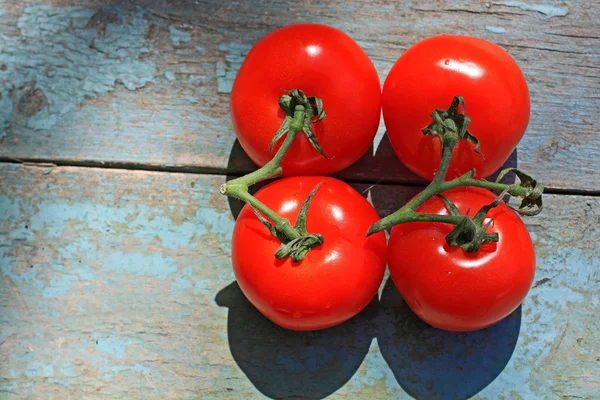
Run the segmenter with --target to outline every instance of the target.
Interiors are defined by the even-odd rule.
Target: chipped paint
[[[169,29],[170,39],[174,46],[179,46],[183,43],[188,43],[191,39],[191,34],[188,32],[178,29],[173,26],[169,26]]]
[[[153,81],[155,67],[153,61],[140,61],[139,56],[149,51],[144,37],[145,21],[143,11],[127,11],[112,6],[98,11],[81,7],[67,7],[55,8],[44,4],[25,8],[17,24],[21,33],[20,37],[0,36],[0,47],[6,71],[1,73],[0,86],[0,132],[15,123],[34,129],[49,130],[68,114],[74,112],[84,100],[103,95],[113,90],[119,80],[127,90],[136,90]],[[105,22],[98,15],[112,18]],[[90,22],[97,21],[91,27]],[[102,28],[98,29],[101,21]]]
[[[242,64],[252,45],[235,42],[221,44],[218,49],[224,53],[224,61],[218,61],[216,65],[217,87],[218,93],[231,93],[232,86],[238,71]]]
[[[139,253],[129,253],[125,254],[120,252],[116,252],[109,255],[103,265],[103,269],[108,272],[119,273],[129,273],[137,275],[153,277],[164,280],[170,275],[177,271],[177,267],[173,259],[169,257],[165,257],[159,254],[146,255]]]
[[[96,347],[99,351],[115,355],[121,359],[126,355],[127,347],[133,342],[130,340],[121,340],[108,336],[110,337],[102,338],[98,339]],[[119,372],[118,370],[115,372]]]
[[[216,304],[232,280],[230,239],[233,223],[227,202],[214,191],[225,177],[57,167],[45,176],[39,168],[0,165],[0,391],[24,397],[85,398],[258,398],[296,393],[299,397],[363,398],[408,398],[407,390],[452,394],[447,378],[431,383],[443,362],[466,389],[481,389],[476,398],[593,398],[598,390],[599,259],[598,198],[582,196],[548,196],[547,213],[527,221],[538,251],[538,280],[553,278],[532,290],[522,309],[518,338],[503,370],[494,378],[507,356],[493,344],[494,333],[459,336],[456,342],[409,319],[393,323],[405,310],[400,302],[326,334],[298,334],[277,329],[239,298]],[[288,20],[280,12],[301,19],[312,13],[324,22],[335,23],[361,42],[384,77],[400,53],[434,27],[458,25],[477,33],[487,21],[465,13],[430,13],[397,3],[393,14],[380,5],[332,3],[299,9],[261,5],[268,14],[248,12],[244,2],[229,11],[221,7],[225,21],[237,21],[237,14],[244,15],[244,23],[227,23],[221,30],[192,30],[195,40],[207,39],[200,47],[166,39],[150,45],[135,26],[150,16],[119,18],[119,7],[88,11],[62,34],[107,45],[108,56],[100,64],[88,65],[74,39],[63,52],[89,68],[30,68],[44,83],[27,81],[12,96],[6,96],[4,77],[16,75],[14,63],[3,65],[6,42],[42,49],[40,37],[19,37],[18,27],[7,23],[0,39],[0,117],[27,127],[54,126],[44,133],[0,133],[3,155],[20,154],[82,160],[123,160],[147,164],[189,165],[236,169],[241,155],[231,151],[233,141],[225,97],[214,93],[227,93],[249,46],[237,51],[231,41],[255,42],[256,31]],[[580,161],[596,159],[595,103],[583,101],[592,91],[586,65],[592,65],[591,41],[547,38],[548,29],[527,30],[528,18],[506,16],[512,35],[525,35],[537,48],[516,50],[532,91],[532,124],[519,147],[519,164],[555,187],[592,187],[597,180],[596,168]],[[129,87],[114,92],[115,81],[85,88],[71,71],[106,77],[104,66],[119,80],[149,76],[139,73],[131,59],[153,68],[157,52],[168,60],[155,84],[134,94]],[[375,147],[379,157],[366,181],[377,175],[412,180],[396,170],[397,162],[381,128]],[[25,31],[46,29],[36,24],[75,13],[82,8],[50,8],[47,14],[38,8]],[[552,119],[564,106],[548,99],[550,87],[560,91],[565,102],[576,105],[565,126]],[[73,79],[69,97],[57,99],[47,83]],[[562,50],[549,63],[540,62],[538,47]],[[58,104],[68,109],[56,123],[44,113]],[[535,158],[549,137],[559,137],[547,157]],[[373,191],[373,202],[381,209],[390,209],[390,201]],[[137,42],[122,49],[110,48],[132,35]],[[553,33],[573,33],[571,24],[550,27]],[[62,44],[61,32],[47,35],[50,45]],[[590,29],[588,13],[578,13],[582,29]],[[469,357],[482,361],[473,375]],[[195,14],[202,28],[214,22]],[[564,168],[563,179],[550,168],[559,164]],[[172,71],[178,78],[171,82],[163,71]],[[165,18],[160,28],[165,33],[170,22]],[[119,69],[113,65],[123,61],[128,69]],[[539,25],[555,19],[539,18]],[[357,27],[355,20],[371,21]],[[425,358],[419,348],[431,350]],[[514,345],[502,337],[500,343]]]
[[[598,371],[594,349],[599,349],[597,318],[600,301],[597,291],[600,269],[600,239],[591,247],[582,243],[579,231],[565,229],[570,223],[584,228],[587,240],[598,239],[599,200],[582,196],[548,196],[546,213],[529,221],[538,254],[537,281],[549,276],[553,279],[532,289],[522,308],[489,329],[464,335],[430,329],[413,315],[389,284],[382,290],[381,299],[358,317],[327,332],[300,334],[277,328],[250,306],[232,280],[230,239],[234,223],[226,199],[215,193],[223,178],[182,174],[58,167],[48,176],[38,168],[6,164],[0,166],[5,185],[0,187],[0,293],[3,329],[1,337],[10,356],[0,369],[0,389],[31,395],[47,390],[59,398],[80,397],[99,388],[106,395],[116,397],[222,397],[223,393],[246,397],[280,397],[285,393],[352,398],[463,397],[475,394],[482,399],[511,398],[551,398],[555,392],[564,397],[590,397]]]
[[[545,213],[529,221],[538,254],[537,280],[553,278],[532,289],[522,308],[487,330],[466,334],[447,333],[428,327],[411,313],[392,286],[385,285],[379,303],[334,331],[300,334],[279,329],[252,308],[232,283],[230,239],[234,223],[225,199],[215,194],[222,177],[162,173],[58,167],[48,176],[38,168],[4,164],[0,168],[6,184],[0,187],[0,266],[3,331],[0,340],[5,340],[10,357],[0,370],[0,389],[34,395],[42,387],[62,398],[98,388],[115,397],[147,397],[158,392],[161,397],[220,397],[230,386],[238,395],[279,397],[284,393],[327,395],[355,398],[462,397],[475,394],[482,399],[511,398],[551,398],[555,392],[564,397],[589,397],[595,390],[597,336],[600,301],[596,288],[600,277],[600,239],[591,247],[581,241],[580,231],[564,229],[570,223],[584,228],[586,240],[598,239],[599,200],[582,196],[548,196]],[[309,385],[317,374],[322,377],[318,384]]]
[[[279,7],[269,3],[243,2],[216,10],[211,2],[172,8],[156,4],[141,11],[129,2],[123,6],[104,7],[98,2],[87,3],[88,19],[81,24],[97,42],[121,43],[126,35],[116,35],[113,28],[136,30],[130,25],[137,20],[120,16],[143,12],[144,36],[140,33],[136,42],[149,51],[128,56],[124,65],[131,65],[129,58],[156,67],[154,82],[134,92],[119,84],[82,102],[71,101],[85,96],[74,83],[65,99],[76,105],[56,123],[49,119],[44,120],[53,128],[37,133],[27,127],[30,119],[42,118],[47,107],[28,119],[25,115],[12,116],[10,105],[16,110],[25,88],[12,99],[3,93],[0,110],[12,122],[12,128],[1,133],[0,157],[74,160],[81,162],[120,162],[163,167],[182,167],[239,173],[254,168],[251,160],[231,151],[235,140],[228,109],[228,93],[239,65],[252,44],[275,27],[301,20],[331,24],[347,32],[365,49],[381,77],[385,77],[396,60],[407,48],[424,37],[446,32],[448,27],[459,26],[468,34],[487,33],[485,26],[503,26],[511,36],[511,43],[503,43],[525,72],[532,97],[532,111],[527,133],[519,145],[519,165],[552,188],[587,189],[598,180],[591,161],[596,159],[599,144],[594,122],[597,114],[596,102],[584,100],[594,96],[595,41],[578,37],[596,27],[593,13],[586,12],[586,3],[524,0],[528,5],[544,4],[570,8],[568,16],[577,15],[577,24],[555,24],[557,18],[548,18],[536,12],[497,6],[487,10],[482,3],[462,2],[460,7],[451,5],[452,12],[432,12],[432,7],[403,2],[395,3],[393,14],[380,3],[328,2],[308,7]],[[374,157],[367,157],[356,167],[340,174],[346,179],[364,181],[370,173],[383,182],[423,183],[394,158],[390,145]],[[18,23],[26,7],[19,2],[19,6],[6,6],[0,24],[3,28],[0,47],[4,48],[6,38],[11,43],[34,39],[22,38]],[[34,67],[35,76],[50,82],[58,81],[77,68],[54,69],[52,61],[50,68]],[[120,52],[115,50],[108,58],[84,71],[87,75],[106,76],[104,65],[120,62]],[[191,34],[190,42],[175,47],[170,39],[169,25]],[[4,76],[18,74],[0,59],[0,86],[5,85]],[[566,127],[561,119],[564,102],[573,105]],[[45,87],[36,84],[27,90],[40,89],[52,105],[53,100]],[[36,110],[42,103],[36,94],[26,113]],[[54,7],[57,16],[71,12],[72,8]],[[171,82],[163,74],[171,69],[177,79]],[[139,72],[132,68],[122,74],[124,79]],[[563,102],[553,101],[553,92],[560,92]],[[563,174],[555,174],[555,163],[562,165]],[[376,136],[377,145],[384,133],[383,125]],[[233,49],[234,44],[246,46],[243,51]],[[63,6],[73,1],[49,2]],[[530,29],[532,17],[539,29]],[[40,39],[33,42],[41,52]],[[89,60],[74,60],[85,65]],[[190,103],[190,95],[199,101]],[[493,14],[502,13],[500,20]]]
[[[490,32],[498,34],[502,34],[506,32],[506,29],[502,27],[490,26],[485,26],[485,29]]]
[[[536,11],[547,16],[552,17],[561,17],[566,16],[569,10],[567,6],[558,6],[550,4],[532,4],[519,1],[504,1],[502,2],[493,2],[492,5],[498,5],[510,7],[516,7],[521,9],[525,11]]]
[[[166,71],[164,75],[170,81],[174,81],[176,79],[175,74],[173,71],[169,70],[170,71]]]

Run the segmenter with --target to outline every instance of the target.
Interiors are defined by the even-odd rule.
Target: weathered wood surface
[[[600,388],[600,291],[600,199],[586,196],[547,195],[545,214],[526,220],[537,249],[538,265],[535,284],[524,304],[507,319],[486,330],[462,335],[433,329],[421,322],[410,312],[389,281],[376,301],[361,315],[338,327],[317,333],[296,333],[275,327],[250,306],[235,284],[230,261],[230,240],[234,221],[228,201],[217,192],[223,176],[68,167],[37,167],[0,163],[0,394],[23,398],[263,398],[321,398],[332,393],[332,398],[364,399],[389,398],[465,398],[472,395],[482,399],[597,398]],[[400,206],[417,189],[388,185],[356,184],[356,188],[370,197],[382,215]]]
[[[438,33],[459,33],[478,36],[494,41],[508,50],[521,66],[531,87],[532,111],[530,126],[515,155],[518,165],[554,189],[597,190],[600,153],[599,122],[600,8],[592,1],[563,2],[551,0],[542,3],[531,1],[386,2],[382,1],[282,2],[246,2],[149,0],[125,2],[84,0],[0,1],[0,159],[48,160],[67,165],[116,165],[147,169],[189,170],[199,172],[243,172],[253,167],[234,144],[228,107],[230,87],[241,62],[253,43],[277,27],[300,21],[321,22],[340,28],[355,38],[373,60],[383,80],[400,53],[419,40]],[[339,175],[351,180],[411,183],[420,182],[394,157],[381,124],[374,150],[357,165]]]
[[[229,118],[229,92],[234,76],[251,44],[275,28],[303,20],[336,26],[354,37],[373,60],[383,80],[398,56],[413,43],[437,33],[462,33],[490,39],[507,49],[522,67],[531,88],[532,118],[528,131],[508,164],[523,168],[559,192],[598,194],[600,166],[599,104],[600,10],[592,1],[404,2],[244,2],[148,0],[123,2],[70,0],[16,1],[0,0],[0,161],[35,161],[37,166],[0,163],[0,397],[33,398],[321,398],[331,394],[335,398],[597,398],[600,391],[600,290],[600,197],[579,195],[548,195],[544,214],[527,221],[538,252],[537,282],[522,307],[501,323],[478,333],[454,334],[429,328],[410,312],[389,281],[369,308],[348,323],[320,333],[293,333],[274,326],[251,307],[235,284],[230,261],[230,237],[239,203],[222,198],[216,189],[228,174],[242,173],[254,167],[235,142]],[[420,183],[394,156],[381,124],[373,150],[356,165],[339,174],[370,198],[382,216],[397,208],[418,189],[388,183]],[[120,167],[163,170],[155,172],[44,166],[42,160],[62,165]],[[165,171],[189,171],[216,175],[191,175]]]

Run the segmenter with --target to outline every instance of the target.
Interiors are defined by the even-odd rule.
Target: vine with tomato
[[[422,96],[413,103],[398,91],[416,83],[401,77],[408,69],[431,69],[432,76],[440,78],[440,66],[428,56],[417,57],[428,47],[447,45],[456,53],[442,64],[459,63],[460,56],[476,58],[476,52],[465,37],[433,37],[416,45],[399,58],[384,85],[384,116],[395,151],[401,159],[408,157],[407,166],[422,177],[433,175],[430,184],[398,210],[380,220],[371,205],[348,185],[329,177],[292,176],[268,185],[253,196],[248,189],[258,182],[287,175],[286,165],[298,176],[315,171],[302,159],[309,150],[321,158],[316,169],[334,172],[354,162],[364,153],[364,143],[373,142],[373,113],[380,108],[379,100],[360,104],[359,114],[351,115],[342,106],[352,108],[363,93],[356,93],[348,102],[331,102],[335,110],[331,125],[325,111],[331,103],[316,95],[332,93],[310,81],[320,65],[332,65],[338,59],[337,70],[326,71],[339,89],[339,81],[370,77],[360,89],[344,86],[344,90],[363,91],[368,98],[379,82],[366,55],[348,36],[332,28],[319,25],[295,25],[278,30],[260,41],[248,56],[237,77],[232,94],[233,122],[243,147],[262,167],[252,173],[223,183],[220,192],[248,203],[237,220],[233,241],[234,270],[243,292],[262,313],[283,327],[300,330],[321,329],[341,323],[362,310],[377,293],[387,261],[394,282],[413,311],[430,324],[448,330],[473,330],[488,326],[512,312],[523,300],[533,279],[536,258],[527,230],[516,214],[535,215],[542,211],[543,185],[515,167],[502,170],[494,182],[480,178],[467,161],[457,165],[455,161],[473,160],[466,151],[478,156],[472,165],[484,165],[484,170],[501,165],[507,155],[492,154],[490,163],[485,161],[493,141],[487,133],[495,127],[478,125],[473,134],[461,87],[473,99],[472,86],[481,82],[461,82],[468,78],[442,66],[443,78],[453,83],[435,96],[446,96],[453,88],[448,109],[429,109],[429,124],[416,131],[415,122],[423,118],[405,114],[413,110],[423,111]],[[483,52],[490,60],[479,61],[479,69],[494,61],[493,55],[509,64],[507,70],[519,68],[502,49],[484,40]],[[276,84],[311,82],[284,92],[278,99],[277,113],[255,85],[263,85],[270,96]],[[512,141],[520,139],[523,116],[530,111],[517,113],[518,125],[497,118],[501,126]],[[427,162],[415,161],[415,148],[407,149],[407,143],[420,143],[427,139],[433,154],[419,154]],[[266,52],[298,40],[297,49],[287,50],[286,57],[270,59]],[[265,70],[276,77],[270,85],[257,77],[256,66],[266,64]],[[257,125],[273,127],[274,122],[280,123],[266,147],[267,132],[254,133]],[[524,84],[516,74],[512,82],[504,83],[511,90]],[[352,131],[360,137],[354,141],[363,153],[350,155],[353,142]],[[504,176],[513,172],[519,180],[514,183],[502,183]],[[495,101],[510,101],[510,96],[499,89]],[[295,62],[292,72],[281,72],[283,62]],[[515,208],[503,200],[508,196],[522,200]],[[382,231],[392,229],[387,251]],[[344,69],[341,61],[350,59],[358,65]],[[488,111],[476,104],[476,116]],[[431,172],[431,162],[437,158],[440,164]],[[490,289],[506,291],[501,295],[489,294]],[[256,105],[252,112],[246,111],[247,103]],[[510,146],[499,146],[499,153],[505,153]],[[250,115],[251,124],[247,125],[243,116]],[[263,163],[266,150],[272,157]],[[519,92],[519,101],[529,97]],[[398,114],[403,116],[403,124],[398,123]],[[350,137],[340,141],[346,131]],[[331,147],[321,144],[323,137]],[[331,137],[339,139],[332,146]],[[400,132],[405,126],[411,132]]]

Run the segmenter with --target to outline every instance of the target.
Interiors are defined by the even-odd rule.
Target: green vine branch
[[[489,225],[482,226],[485,216],[490,209],[497,206],[506,194],[521,198],[521,205],[514,210],[524,215],[535,215],[542,211],[542,200],[543,186],[530,176],[515,168],[509,168],[502,171],[495,182],[474,179],[475,170],[470,171],[459,177],[449,181],[444,181],[456,144],[461,140],[467,140],[475,145],[474,151],[479,153],[479,140],[467,130],[470,120],[468,116],[464,115],[465,106],[463,97],[456,96],[447,110],[437,109],[431,113],[433,122],[422,130],[425,135],[437,135],[442,141],[442,157],[440,165],[434,179],[425,189],[397,211],[380,220],[369,228],[367,236],[390,228],[398,224],[418,221],[448,223],[456,226],[446,239],[448,244],[461,247],[467,251],[473,252],[478,250],[482,243],[498,241],[498,235],[485,233]],[[500,196],[491,204],[485,206],[472,218],[465,215],[461,215],[455,205],[446,198],[442,197],[450,215],[441,215],[420,213],[415,210],[431,198],[452,189],[469,186],[478,187],[500,192]],[[504,176],[512,171],[519,178],[519,182],[512,184],[505,184],[500,182]],[[462,112],[458,112],[460,105]]]
[[[301,90],[295,89],[288,92],[279,98],[279,106],[286,114],[284,121],[274,137],[270,147],[271,152],[279,140],[285,135],[283,142],[272,159],[262,167],[251,173],[224,183],[220,189],[221,194],[236,198],[247,203],[266,228],[283,243],[275,255],[279,259],[291,256],[294,262],[302,260],[310,249],[323,244],[323,237],[319,234],[311,234],[306,231],[306,217],[310,203],[316,192],[318,185],[308,197],[302,207],[296,225],[292,226],[288,220],[280,216],[249,193],[249,187],[261,181],[278,177],[282,172],[281,164],[285,155],[290,148],[295,138],[302,131],[315,149],[325,157],[327,157],[317,141],[311,125],[320,121],[326,116],[321,99],[314,97],[307,97]]]

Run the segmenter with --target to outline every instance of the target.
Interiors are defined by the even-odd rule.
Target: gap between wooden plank
[[[124,170],[134,170],[203,175],[225,175],[232,178],[241,176],[252,171],[238,171],[229,173],[225,170],[217,168],[212,168],[189,166],[177,166],[159,165],[112,161],[108,162],[85,160],[86,161],[55,159],[27,158],[19,158],[0,156],[0,163],[6,163],[21,164],[46,168],[51,166],[64,167],[98,168]],[[591,190],[568,188],[559,188],[545,187],[545,193],[552,194],[577,195],[588,196],[596,196],[600,197],[600,189]],[[347,181],[353,183],[358,183],[378,185],[399,185],[409,187],[424,187],[424,185],[412,182],[376,181],[365,179],[357,179],[355,178]]]

